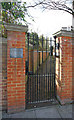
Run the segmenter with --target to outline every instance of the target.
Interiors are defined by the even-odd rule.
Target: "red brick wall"
[[[74,36],[72,39],[72,98],[74,101]]]
[[[25,59],[27,62],[28,58],[28,51],[26,47],[25,49]]]
[[[62,94],[61,98],[64,99],[72,99],[72,41],[71,37],[62,37],[62,47],[63,45],[62,54],[62,75],[61,73],[62,79]]]
[[[8,112],[12,112],[24,110],[25,108],[25,32],[11,31],[7,31],[7,37],[8,35],[7,42],[7,106]],[[10,58],[10,48],[23,48],[23,58]]]
[[[60,43],[60,47],[59,51],[60,55],[59,58],[56,58],[56,78],[57,90],[57,94],[60,98],[61,99],[61,103],[64,104],[67,102],[71,102],[72,100],[72,38],[70,37],[63,37],[65,36],[58,38],[58,40]]]

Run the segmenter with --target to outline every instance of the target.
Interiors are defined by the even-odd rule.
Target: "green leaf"
[[[13,7],[15,5],[13,2]]]
[[[23,24],[21,23],[23,22],[18,22],[22,20],[26,23],[27,21],[25,19],[25,14],[26,12],[28,16],[29,15],[28,18],[29,16],[31,20],[31,17],[27,12],[27,10],[25,6],[26,6],[26,2],[22,3],[24,4],[18,4],[22,2],[18,2],[16,5],[16,2],[11,2],[13,3],[9,2],[3,2],[1,3],[2,5],[3,10],[2,13],[3,21],[11,23],[15,23],[19,24],[19,23]],[[19,21],[17,22],[16,21],[19,19]]]

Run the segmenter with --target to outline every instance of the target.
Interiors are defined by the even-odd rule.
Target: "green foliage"
[[[46,43],[47,45],[47,51],[49,49],[48,38],[46,39],[43,35],[40,36],[40,38],[36,32],[31,32],[29,35],[29,49],[34,49],[43,50],[41,49],[46,50]],[[26,46],[28,49],[28,40],[26,35]],[[43,48],[42,46],[43,43]],[[46,42],[47,39],[47,43]]]
[[[19,2],[3,2],[1,3],[2,7],[2,23],[12,23],[21,25],[23,20],[26,24],[27,21],[25,19],[25,14],[27,14],[28,16],[27,10],[25,6],[26,6],[26,2],[23,3]],[[1,30],[2,28],[1,32],[2,30],[2,35],[3,37],[7,37],[7,35],[4,27],[3,24],[2,25]]]
[[[39,40],[38,35],[36,32],[32,32],[30,35],[30,39],[31,37],[30,42],[34,47],[34,49],[37,48],[38,44],[39,46],[39,42],[38,38]]]
[[[39,46],[38,38],[38,34],[35,32],[31,32],[29,35],[29,49],[33,49],[34,46],[34,49],[37,49],[38,44]],[[26,46],[28,49],[28,43],[27,34],[26,37]]]
[[[39,46],[40,44],[40,50],[42,50],[42,40],[43,42],[43,50],[46,51],[46,47],[48,52],[49,48],[49,38],[45,38],[42,34],[40,37]]]
[[[15,2],[3,2],[1,3],[2,7],[2,20],[3,18],[2,22],[3,21],[6,23],[11,23],[22,24],[22,22],[20,21],[22,21],[26,22],[25,17],[26,12],[27,14],[27,10],[25,6],[26,4],[26,2],[25,2],[22,4],[18,2],[19,3]]]

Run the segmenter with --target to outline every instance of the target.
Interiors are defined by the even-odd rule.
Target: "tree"
[[[72,15],[73,16],[72,19],[72,27],[71,25],[73,31],[74,29],[74,0],[35,0],[34,5],[32,4],[31,6],[31,3],[28,7],[27,5],[27,8],[33,7],[31,8],[35,7],[40,6],[40,9],[41,7],[43,11],[46,10],[61,10],[66,12]],[[71,3],[71,5],[66,3],[69,2]]]
[[[28,34],[28,36],[26,34],[26,46],[28,49],[28,39],[29,37],[29,49],[37,49],[37,48],[39,44],[39,39],[38,41],[39,38],[37,33],[36,32],[32,32]]]
[[[42,50],[46,51],[46,49],[49,50],[49,38],[45,38],[42,34],[39,38],[39,50],[40,50],[44,49]],[[42,45],[43,43],[43,47],[42,49]]]
[[[28,39],[29,37],[29,49],[34,49],[43,50],[41,49],[46,50],[46,46],[48,51],[49,47],[49,41],[48,43],[49,39],[48,37],[47,39],[42,35],[41,34],[40,38],[36,32],[30,32],[32,33],[28,34],[28,37],[26,35],[26,46],[28,49]],[[43,48],[42,46],[43,43]]]
[[[1,3],[2,7],[2,21],[5,23],[13,23],[22,24],[22,22],[20,21],[22,21],[26,22],[25,17],[26,12],[27,14],[27,10],[25,6],[26,4],[26,2],[25,2],[22,4],[18,2],[3,2]]]
[[[20,21],[22,21],[26,22],[25,17],[26,13],[30,18],[30,16],[27,11],[27,9],[31,7],[35,7],[40,5],[43,10],[47,10],[45,9],[52,10],[62,10],[69,13],[70,15],[71,13],[74,17],[74,0],[73,0],[72,5],[73,3],[73,8],[71,8],[71,7],[67,5],[67,1],[72,1],[70,0],[37,0],[37,3],[36,0],[35,1],[35,4],[33,5],[28,6],[27,7],[26,2],[20,3],[22,2],[4,2],[0,3],[2,4],[3,12],[2,11],[3,21],[9,23],[13,23],[22,24],[22,22]]]
[[[28,14],[27,9],[31,7],[33,7],[31,8],[38,6],[42,6],[40,7],[44,10],[48,9],[49,10],[62,10],[72,15],[73,15],[73,19],[74,17],[74,0],[73,1],[72,3],[73,7],[73,8],[72,8],[66,4],[68,2],[66,1],[70,1],[72,0],[37,0],[34,5],[26,6],[26,2],[23,2],[22,4],[19,2],[1,2],[2,8],[3,9],[2,12],[2,21],[5,23],[11,23],[22,24],[22,22],[23,20],[26,24],[27,20],[26,22],[25,17],[26,13],[29,17],[33,18]]]
[[[70,0],[37,0],[37,3],[36,1],[34,5],[27,6],[27,8],[31,7],[35,7],[40,5],[43,9],[44,10],[48,9],[49,10],[62,10],[69,13],[70,14],[74,16],[74,0],[73,1],[72,3],[73,7],[72,9],[69,5],[68,7],[67,3],[68,1],[72,1]]]
[[[2,10],[2,28],[1,26],[2,30],[2,35],[3,37],[7,37],[7,35],[5,29],[3,25],[5,23],[9,23],[20,24],[18,25],[22,24],[22,22],[23,20],[26,25],[27,23],[27,22],[25,18],[25,15],[29,15],[27,16],[32,17],[28,14],[27,9],[25,6],[26,6],[26,2],[23,3],[19,2],[1,2]]]

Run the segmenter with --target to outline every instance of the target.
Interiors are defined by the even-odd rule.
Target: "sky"
[[[33,16],[35,22],[34,22],[30,19],[27,17],[26,16],[26,20],[31,24],[28,25],[29,29],[29,31],[36,32],[40,35],[42,35],[42,34],[46,37],[47,36],[48,37],[52,37],[52,33],[53,34],[58,31],[63,27],[70,27],[72,24],[72,15],[69,14],[69,13],[61,11],[55,10],[46,10],[42,12],[42,10],[38,7],[36,8],[29,8],[28,11],[30,14],[31,15]],[[25,0],[28,4],[29,2],[31,3],[35,0],[27,0],[29,1]]]

